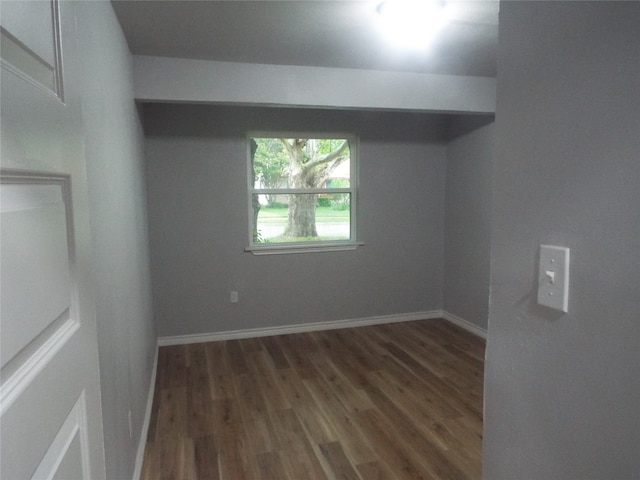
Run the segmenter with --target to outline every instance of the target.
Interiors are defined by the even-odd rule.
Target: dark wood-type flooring
[[[480,479],[481,470],[484,341],[443,320],[426,320],[386,325],[166,347],[160,347],[154,400],[142,475],[145,480],[169,479],[274,480],[356,479],[365,480],[390,479]]]

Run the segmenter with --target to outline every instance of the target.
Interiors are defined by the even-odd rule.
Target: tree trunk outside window
[[[290,188],[298,189],[313,188],[321,188],[326,180],[339,165],[349,158],[348,155],[343,155],[348,149],[348,141],[344,140],[337,148],[326,153],[320,153],[320,141],[316,139],[288,139],[280,138],[289,157],[289,165],[288,172]],[[285,235],[296,238],[301,237],[318,237],[316,226],[316,210],[317,194],[290,194],[289,199],[288,224],[285,230]]]

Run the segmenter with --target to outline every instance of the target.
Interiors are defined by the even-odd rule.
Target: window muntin
[[[250,135],[248,139],[249,147],[249,210],[250,250],[266,250],[287,247],[295,248],[355,245],[356,167],[356,141],[352,135],[300,134],[286,136],[268,133]]]

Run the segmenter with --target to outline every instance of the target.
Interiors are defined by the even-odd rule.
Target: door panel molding
[[[0,418],[7,411],[14,402],[29,386],[52,359],[64,346],[80,327],[80,323],[68,317],[63,317],[51,324],[52,328],[46,330],[2,368],[2,382],[0,388]]]
[[[73,454],[71,447],[75,440],[79,439],[80,457],[80,461],[81,465],[65,465],[66,469],[75,467],[76,471],[82,470],[82,479],[86,480],[90,480],[90,469],[88,443],[86,407],[85,391],[83,390],[68,416],[63,423],[37,468],[31,479],[42,479],[51,480],[57,477],[59,468],[63,463],[69,454]]]
[[[18,3],[14,5],[8,4],[3,4],[3,16],[7,18],[20,17],[33,12],[19,12],[15,15],[13,11],[6,12],[10,8],[34,8],[43,9],[49,11],[39,13],[47,18],[51,32],[50,44],[49,46],[52,54],[50,60],[37,53],[38,47],[31,45],[31,39],[22,37],[19,31],[10,31],[14,26],[10,24],[0,26],[0,33],[1,38],[0,47],[0,63],[2,67],[47,93],[53,95],[64,102],[60,17],[58,0],[50,0],[47,9],[47,3],[43,2]]]
[[[12,404],[63,347],[81,326],[77,313],[78,293],[74,272],[75,249],[71,195],[70,176],[52,173],[8,170],[0,170],[0,183],[3,189],[10,186],[24,187],[24,189],[11,189],[11,197],[4,192],[2,215],[20,215],[24,212],[48,212],[47,207],[62,203],[64,211],[61,219],[58,211],[51,220],[65,224],[56,226],[59,232],[59,241],[67,244],[58,246],[56,265],[54,269],[48,273],[52,282],[56,281],[55,275],[59,273],[62,286],[50,302],[61,309],[50,318],[36,310],[30,310],[32,316],[39,315],[38,319],[15,314],[21,310],[20,305],[12,305],[16,298],[3,298],[2,339],[6,351],[0,371],[0,417]],[[17,280],[3,269],[3,291],[12,293],[11,282],[22,282],[19,286],[21,303],[39,300],[46,296],[42,290],[48,286],[29,279],[39,276],[39,271],[25,259],[40,252],[30,252],[28,246],[20,245],[11,246],[4,243],[2,255],[10,259],[16,271],[29,270],[28,274],[23,275]],[[29,224],[29,228],[34,228],[33,234],[38,235],[38,226]],[[37,188],[52,186],[54,190]],[[42,218],[49,220],[44,214]]]

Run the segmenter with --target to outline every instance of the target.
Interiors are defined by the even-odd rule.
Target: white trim
[[[486,340],[487,338],[487,330],[476,325],[462,318],[443,310],[441,313],[441,317],[450,322],[464,329],[473,334]]]
[[[276,195],[303,194],[332,194],[345,193],[349,194],[353,192],[351,188],[337,187],[328,187],[324,188],[320,187],[310,187],[308,188],[254,188],[251,194],[258,195],[267,195],[271,194]],[[306,136],[300,135],[296,135],[296,137],[304,138]],[[252,138],[260,138],[258,137],[249,137]]]
[[[76,320],[71,318],[66,318],[62,323],[40,347],[34,352],[5,380],[3,379],[0,389],[0,417],[4,414],[13,403],[26,389],[29,386],[80,327],[80,323]]]
[[[32,477],[35,479],[45,479],[49,480],[53,479],[69,448],[74,439],[78,436],[80,443],[83,479],[87,480],[90,479],[90,472],[87,427],[86,406],[85,391],[83,390],[80,396],[60,428],[41,461]]]
[[[51,27],[53,32],[52,41],[52,48],[54,56],[52,63],[44,59],[25,44],[6,30],[2,29],[0,35],[6,46],[12,48],[8,50],[13,54],[11,59],[5,58],[0,59],[1,66],[37,88],[48,94],[52,94],[64,104],[63,85],[63,76],[60,19],[59,0],[50,0]],[[34,73],[34,69],[42,70],[46,79]]]
[[[27,186],[58,186],[61,192],[65,213],[69,269],[71,283],[70,288],[71,300],[68,309],[36,335],[27,345],[4,365],[0,385],[0,418],[24,390],[29,386],[80,327],[80,320],[77,316],[78,295],[75,268],[75,238],[74,234],[70,179],[68,175],[44,172],[8,169],[4,170],[0,169],[0,183],[4,186],[10,185]]]
[[[174,336],[158,337],[158,346],[166,346],[249,338],[327,330],[385,324],[421,320],[442,318],[444,313],[440,310],[371,317],[364,318],[310,323],[293,325],[258,328],[250,329]]]
[[[148,433],[152,411],[156,380],[158,360],[158,352],[159,346],[157,342],[155,352],[154,361],[150,378],[150,383],[147,401],[143,423],[138,444],[134,467],[133,480],[139,480],[141,476]]]
[[[339,251],[351,251],[365,245],[363,242],[350,242],[340,243],[322,242],[309,242],[306,244],[294,243],[282,243],[266,244],[270,246],[259,246],[255,245],[250,247],[245,248],[245,251],[257,256],[264,255],[295,254],[302,253],[330,252]]]

